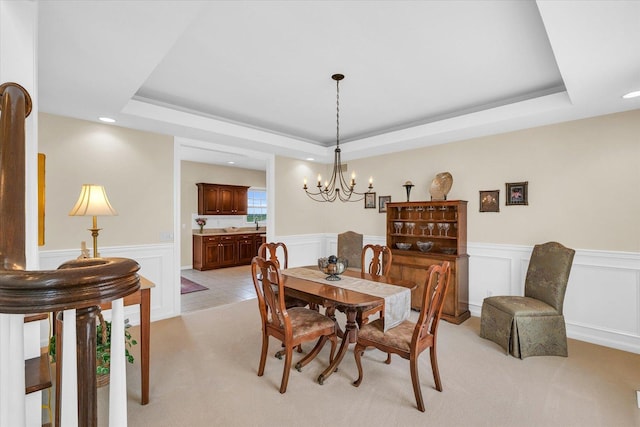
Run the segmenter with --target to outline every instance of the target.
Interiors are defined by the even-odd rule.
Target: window
[[[266,190],[254,189],[249,189],[247,193],[248,202],[247,203],[247,223],[254,223],[256,220],[261,221],[265,221],[267,217],[267,195]]]

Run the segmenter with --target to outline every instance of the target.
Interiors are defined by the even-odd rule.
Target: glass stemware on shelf
[[[429,212],[429,219],[432,220],[433,218],[433,212],[435,211],[435,207],[433,206],[429,206],[425,209]]]
[[[402,219],[401,215],[402,207],[398,207],[397,210],[397,219]]]
[[[407,223],[406,222],[407,234],[413,234],[413,231],[415,227],[415,223],[411,222]]]
[[[429,236],[432,236],[433,234],[433,232],[435,225],[434,223],[429,223],[428,222],[427,227],[429,231]]]
[[[425,209],[424,206],[420,206],[416,208],[416,210],[418,213],[418,219],[421,220],[422,220],[422,213]]]
[[[438,209],[441,211],[442,211],[442,219],[445,219],[447,210],[448,210],[448,207],[446,206],[442,206]]]
[[[400,234],[403,226],[403,223],[401,222],[394,222],[394,226],[395,232],[396,234]]]
[[[425,231],[429,228],[428,225],[420,225],[419,227],[421,231],[421,235],[423,236],[425,235]]]
[[[442,227],[445,233],[445,236],[448,237],[448,231],[450,228],[450,224],[448,223],[444,223],[443,222]]]
[[[437,235],[442,236],[443,226],[445,224],[441,223],[438,223],[437,226],[439,233],[439,234]]]

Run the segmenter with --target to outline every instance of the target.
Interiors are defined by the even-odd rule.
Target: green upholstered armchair
[[[480,336],[495,342],[504,348],[506,352],[522,359],[529,356],[548,355],[567,356],[567,343],[565,323],[563,313],[563,303],[575,251],[556,242],[550,242],[535,246],[530,260],[525,283],[525,296],[496,296],[485,298],[482,307]]]

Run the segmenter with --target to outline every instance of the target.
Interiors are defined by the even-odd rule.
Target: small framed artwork
[[[482,212],[499,212],[499,190],[489,190],[487,191],[479,191],[480,202],[479,205],[480,206],[479,211]]]
[[[390,202],[391,202],[391,196],[380,196],[379,199],[379,213],[382,213],[387,212],[387,208],[386,204]]]
[[[376,205],[376,193],[374,192],[368,192],[370,193],[365,193],[364,203],[364,207],[365,209],[369,209],[370,208],[375,209]]]
[[[506,205],[528,205],[528,182],[519,182],[517,183],[506,183]]]

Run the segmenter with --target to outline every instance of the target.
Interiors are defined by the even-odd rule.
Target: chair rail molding
[[[100,247],[100,255],[106,257],[124,257],[136,260],[141,267],[139,273],[156,285],[151,291],[151,322],[180,315],[180,282],[179,269],[175,266],[173,242],[165,244],[157,244],[107,247]],[[42,269],[55,269],[64,262],[76,258],[80,254],[77,249],[40,251],[40,265]],[[125,317],[131,316],[130,320],[133,325],[139,324],[139,305],[125,306]]]
[[[640,354],[640,253],[599,250],[587,250],[574,248],[576,252],[564,302],[564,312],[568,337],[583,341]],[[469,260],[469,309],[473,316],[480,317],[483,298],[494,295],[523,295],[525,278],[533,246],[469,242],[468,246]],[[305,265],[315,265],[317,258],[337,252],[337,233],[315,234],[279,236],[272,241],[283,241],[289,249],[289,265],[293,267]],[[385,244],[385,236],[364,236],[363,243]]]

